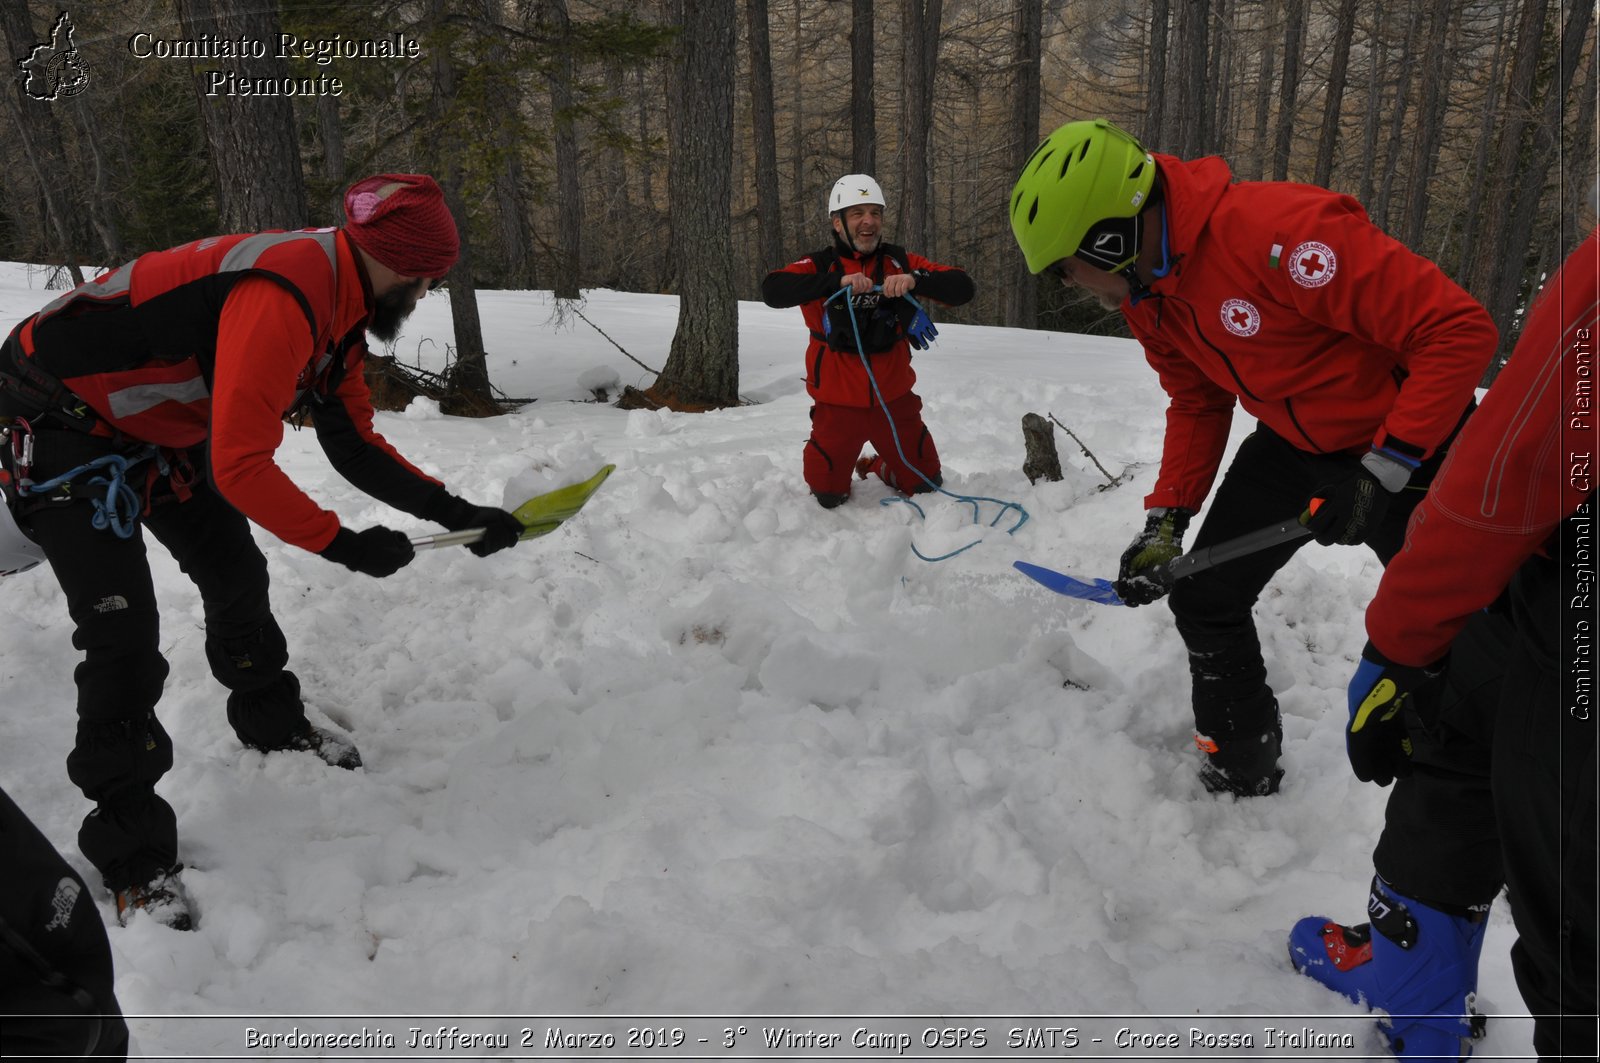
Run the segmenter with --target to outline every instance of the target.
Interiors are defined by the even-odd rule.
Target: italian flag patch
[[[1269,261],[1269,268],[1274,269],[1278,268],[1283,250],[1283,246],[1281,242],[1276,242],[1271,246]]]

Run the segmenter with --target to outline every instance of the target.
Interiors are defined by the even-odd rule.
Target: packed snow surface
[[[615,463],[617,470],[580,516],[553,534],[484,560],[458,548],[427,551],[391,579],[369,579],[257,532],[312,718],[354,737],[366,767],[349,774],[299,752],[265,755],[240,748],[205,662],[200,599],[159,545],[150,540],[171,673],[159,711],[176,744],[176,764],[159,788],[174,807],[199,929],[180,934],[143,917],[117,929],[102,890],[123,1009],[134,1016],[1129,1015],[1145,1031],[1253,1033],[1255,1044],[1221,1056],[1279,1055],[1259,1034],[1265,1024],[1353,1034],[1355,1049],[1288,1055],[1386,1058],[1366,1013],[1290,970],[1284,935],[1306,913],[1360,922],[1386,791],[1355,781],[1343,754],[1344,688],[1363,643],[1361,617],[1381,569],[1364,549],[1307,547],[1270,585],[1256,613],[1285,725],[1283,793],[1252,802],[1209,796],[1197,782],[1185,658],[1166,606],[1121,609],[1058,598],[1011,570],[1020,558],[1088,577],[1113,575],[1157,471],[1165,398],[1133,342],[951,324],[914,363],[950,491],[1019,502],[1032,517],[1020,528],[994,504],[921,496],[922,517],[874,478],[833,512],[809,498],[799,471],[808,425],[800,313],[740,303],[741,407],[700,415],[622,410],[592,401],[595,387],[648,386],[654,377],[542,292],[480,292],[491,378],[505,394],[538,400],[496,420],[449,418],[426,400],[378,417],[378,430],[422,468],[474,502],[512,504]],[[74,845],[86,802],[65,776],[74,730],[71,625],[47,567],[6,579],[2,784],[94,886],[99,880]],[[331,471],[311,432],[289,430],[277,458],[299,485],[349,525],[439,530],[369,499]],[[637,359],[659,369],[676,325],[675,297],[588,291],[583,313]],[[1506,959],[1514,933],[1501,900],[1485,946],[1478,1007],[1496,1015],[1480,1053],[1527,1053],[1532,1031]],[[132,1019],[139,1051],[153,1057],[291,1054],[244,1048],[243,1020]],[[1058,432],[1066,479],[1032,486],[1022,474],[1022,414],[1055,414],[1119,483]],[[395,348],[401,358],[438,370],[452,341],[446,293],[425,299]],[[13,322],[50,299],[38,270],[0,270],[0,310]],[[990,1021],[990,1051],[1014,1022]],[[1236,416],[1235,445],[1254,424]]]

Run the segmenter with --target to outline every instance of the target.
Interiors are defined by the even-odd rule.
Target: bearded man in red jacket
[[[1260,422],[1237,451],[1192,545],[1196,550],[1298,516],[1321,544],[1366,544],[1385,563],[1400,546],[1405,524],[1473,404],[1474,391],[1495,349],[1498,335],[1486,311],[1431,263],[1376,229],[1354,199],[1319,188],[1284,182],[1236,182],[1220,157],[1188,161],[1149,152],[1127,132],[1101,120],[1069,123],[1044,141],[1025,165],[1009,203],[1013,230],[1033,273],[1049,271],[1122,312],[1169,397],[1161,469],[1145,503],[1147,523],[1123,554],[1116,591],[1132,607],[1167,595],[1189,657],[1197,744],[1206,756],[1199,775],[1208,790],[1243,796],[1275,794],[1280,784],[1281,723],[1251,612],[1263,587],[1306,540],[1292,541],[1175,581],[1162,578],[1221,468],[1236,404]]]
[[[775,309],[800,305],[811,336],[807,351],[807,391],[813,400],[811,433],[803,454],[804,479],[820,505],[831,510],[849,498],[853,471],[862,478],[875,474],[895,490],[908,494],[930,491],[942,484],[940,460],[934,442],[921,416],[922,400],[912,389],[916,379],[911,363],[911,346],[925,349],[936,332],[927,316],[906,296],[960,306],[974,297],[975,285],[963,270],[933,262],[882,240],[884,195],[871,176],[854,174],[839,178],[830,193],[829,208],[834,244],[769,273],[763,283],[763,300]],[[869,440],[878,453],[857,460]]]
[[[363,372],[367,332],[392,340],[418,301],[458,260],[459,235],[437,184],[425,175],[384,174],[359,181],[346,192],[344,228],[219,236],[144,255],[60,297],[15,327],[0,352],[0,408],[12,441],[4,456],[19,526],[41,547],[63,590],[83,659],[76,669],[78,725],[68,775],[97,806],[83,821],[78,844],[115,897],[120,920],[141,908],[176,929],[193,922],[180,884],[175,813],[154,787],[172,764],[172,743],[154,712],[169,668],[160,650],[158,610],[142,532],[150,531],[202,593],[208,665],[226,689],[228,719],[244,746],[263,751],[306,750],[343,769],[361,765],[353,744],[308,721],[283,634],[270,609],[266,560],[251,538],[250,522],[301,548],[373,578],[391,576],[414,557],[407,535],[379,525],[354,532],[301,491],[274,460],[287,413],[308,412],[331,464],[352,483],[385,504],[454,529],[482,527],[479,556],[516,544],[522,526],[508,511],[469,504],[406,461],[377,433]]]

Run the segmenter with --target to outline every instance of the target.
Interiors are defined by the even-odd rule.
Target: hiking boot
[[[1281,725],[1270,731],[1257,735],[1231,737],[1219,743],[1205,735],[1195,734],[1196,745],[1207,757],[1199,772],[1200,780],[1208,792],[1233,794],[1238,797],[1266,796],[1277,793],[1284,771],[1277,766],[1281,754],[1282,734]]]
[[[351,741],[323,728],[311,726],[307,731],[294,737],[284,748],[290,750],[312,752],[329,765],[346,770],[353,770],[363,765],[359,752]]]
[[[1296,970],[1357,1003],[1389,1013],[1378,1022],[1392,1052],[1401,1059],[1464,1060],[1472,1055],[1472,1041],[1483,1036],[1487,1019],[1474,1010],[1478,961],[1487,924],[1488,904],[1454,915],[1399,894],[1375,875],[1369,896],[1370,923],[1348,927],[1319,916],[1300,919],[1289,935],[1289,957]]]
[[[158,922],[174,930],[185,931],[193,929],[194,922],[187,896],[178,877],[183,865],[179,864],[166,871],[160,872],[145,884],[130,886],[117,890],[114,895],[119,926],[127,926],[136,911],[143,911]]]
[[[848,493],[813,492],[814,496],[821,507],[825,509],[833,509],[847,501],[850,497]]]
[[[247,747],[265,753],[284,751],[304,751],[313,753],[329,765],[347,770],[353,770],[362,766],[360,754],[351,741],[325,729],[308,724],[305,731],[292,737],[282,745],[270,748],[246,742]]]

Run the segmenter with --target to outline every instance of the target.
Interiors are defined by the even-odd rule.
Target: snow
[[[1367,1014],[1290,970],[1284,935],[1302,914],[1360,920],[1386,792],[1354,780],[1343,755],[1344,692],[1380,568],[1365,550],[1308,548],[1271,584],[1256,613],[1284,715],[1286,780],[1280,797],[1243,802],[1206,795],[1195,777],[1185,659],[1168,611],[1079,604],[1047,593],[1010,569],[1021,558],[1085,576],[1109,576],[1140,521],[1160,450],[1164,396],[1129,341],[949,324],[915,366],[950,491],[1020,502],[1032,518],[1011,536],[1014,514],[923,495],[924,520],[874,479],[833,512],[808,498],[799,471],[808,426],[799,313],[740,304],[741,382],[750,405],[703,415],[620,410],[591,401],[593,388],[652,379],[584,321],[559,325],[548,292],[480,292],[491,376],[505,393],[539,400],[499,420],[456,419],[421,401],[377,426],[406,455],[474,502],[507,503],[618,466],[585,511],[556,533],[485,560],[458,549],[429,551],[385,581],[358,575],[257,532],[313,718],[353,735],[366,768],[342,773],[305,754],[244,752],[205,664],[199,598],[166,554],[150,543],[171,673],[159,711],[176,744],[176,764],[159,788],[175,808],[199,929],[179,934],[142,917],[119,929],[102,891],[122,1004],[148,1057],[286,1055],[291,1048],[245,1050],[244,1021],[171,1017],[362,1015],[366,1020],[297,1019],[302,1031],[384,1026],[403,1039],[410,1015],[566,1016],[569,1031],[598,1016],[747,1016],[812,1015],[1141,1016],[1101,1023],[1152,1032],[1256,1033],[1255,1045],[1222,1056],[1267,1055],[1260,1016],[1355,1036],[1342,1058],[1384,1057]],[[44,568],[3,580],[9,635],[0,668],[4,786],[92,885],[99,881],[74,845],[85,803],[63,768],[74,734],[71,628],[55,583]],[[438,530],[375,502],[331,472],[311,433],[289,431],[278,460],[308,493],[357,528],[380,522],[417,534]],[[1506,958],[1514,934],[1503,902],[1496,906],[1483,958],[1478,1007],[1497,1016],[1479,1053],[1527,1053],[1532,1031]],[[594,290],[583,312],[638,360],[660,367],[675,327],[675,298]],[[1054,412],[1122,483],[1114,489],[1063,434],[1064,482],[1030,485],[1022,474],[1021,415]],[[433,296],[408,324],[397,353],[436,370],[451,339],[447,296]],[[13,321],[48,301],[38,271],[0,268],[0,312]],[[917,560],[968,544],[980,544],[940,564]],[[514,1031],[529,1022],[509,1018],[472,1027]],[[988,1020],[991,1055],[1009,1023]]]

